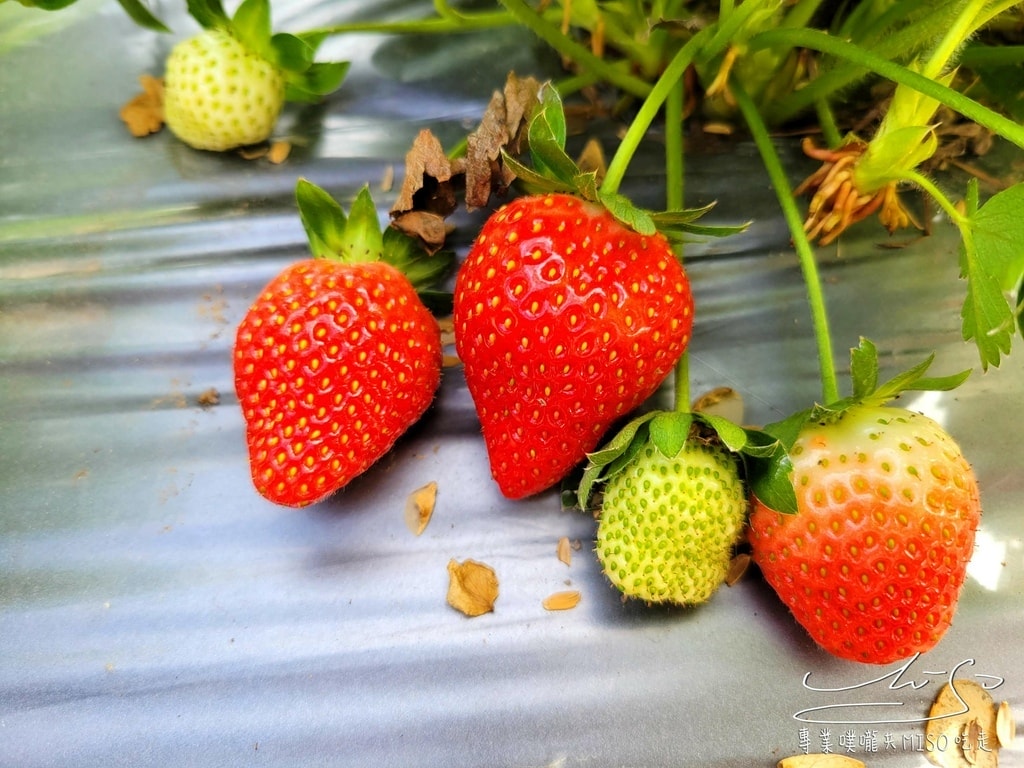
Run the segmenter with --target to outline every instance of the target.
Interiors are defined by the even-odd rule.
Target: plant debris
[[[865,764],[858,759],[835,753],[813,753],[793,756],[782,759],[777,764],[777,768],[864,768]]]
[[[164,123],[163,96],[163,80],[144,73],[139,78],[139,82],[143,90],[122,106],[119,112],[119,116],[133,136],[141,138],[160,131]]]
[[[412,492],[408,497],[405,509],[405,522],[410,531],[417,536],[423,533],[430,521],[435,507],[438,485],[436,481],[432,481]]]
[[[576,590],[555,592],[543,600],[542,605],[545,610],[552,611],[560,611],[573,609],[578,605],[581,599],[581,593]]]
[[[571,566],[572,556],[572,545],[568,537],[563,536],[558,541],[556,551],[558,559],[567,566]]]
[[[998,764],[997,708],[988,690],[975,681],[966,679],[955,679],[941,688],[931,707],[926,728],[925,753],[929,761],[941,768],[995,768]]]
[[[420,239],[429,253],[435,252],[443,246],[448,228],[445,221],[458,207],[459,185],[465,186],[465,202],[468,210],[486,206],[492,193],[504,194],[515,175],[500,162],[502,149],[518,155],[524,127],[538,99],[541,84],[533,78],[520,78],[510,72],[503,91],[494,93],[478,127],[466,138],[466,155],[452,159],[445,152],[440,140],[428,129],[421,130],[406,155],[404,179],[390,213],[393,226],[406,234]]]
[[[447,599],[449,605],[470,617],[479,616],[494,610],[494,604],[498,596],[498,582],[494,570],[486,564],[469,559],[460,563],[453,559],[448,562],[449,585]]]

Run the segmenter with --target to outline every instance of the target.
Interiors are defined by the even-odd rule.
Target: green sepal
[[[586,509],[594,490],[623,470],[649,442],[670,459],[678,456],[686,442],[692,439],[717,440],[730,451],[741,454],[751,450],[755,456],[767,455],[761,446],[771,441],[750,437],[753,433],[719,416],[685,411],[650,411],[637,416],[626,424],[603,446],[590,454],[575,495],[581,509]]]
[[[78,0],[19,0],[20,4],[26,7],[35,8],[46,11],[55,11],[60,10],[73,4]]]
[[[403,273],[421,294],[427,293],[426,289],[437,284],[454,270],[457,260],[455,252],[450,250],[440,250],[430,255],[420,244],[419,240],[408,235],[392,227],[386,227],[383,232],[383,253],[382,260],[390,264]]]
[[[599,200],[617,220],[640,234],[649,236],[656,233],[657,229],[650,213],[636,206],[625,196],[617,193],[613,194],[598,192]]]
[[[231,20],[231,30],[233,34],[245,48],[266,60],[275,63],[276,55],[271,44],[272,30],[270,0],[243,0],[236,10]]]
[[[773,435],[771,430],[775,425],[770,425],[763,430],[748,430],[748,442],[743,454],[745,474],[749,491],[763,503],[775,511],[785,514],[794,514],[797,510],[797,500],[792,481],[792,464],[788,451],[793,443]],[[798,419],[801,427],[807,418]]]
[[[970,369],[943,377],[925,377],[935,358],[932,354],[920,363],[878,385],[879,369],[877,347],[870,340],[862,337],[857,347],[851,349],[851,363],[852,395],[827,404],[819,404],[791,415],[785,419],[765,426],[760,432],[748,431],[748,444],[743,451],[747,459],[747,479],[753,493],[770,508],[782,513],[794,513],[796,509],[795,491],[792,485],[792,463],[788,454],[804,426],[809,423],[827,423],[839,420],[846,411],[856,406],[882,406],[907,391],[950,391],[961,385],[971,373]]]
[[[139,0],[118,0],[119,4],[128,16],[138,25],[149,30],[158,32],[167,33],[172,31],[162,22]]]
[[[306,233],[311,253],[316,258],[330,258],[341,252],[344,245],[344,233],[348,219],[340,204],[322,188],[300,177],[296,185],[296,199],[302,224]]]
[[[693,425],[694,417],[692,413],[686,412],[665,411],[658,413],[650,422],[649,430],[650,440],[665,457],[675,457],[686,443]]]
[[[384,261],[402,272],[422,296],[430,296],[432,303],[440,308],[451,304],[450,294],[429,291],[432,287],[450,274],[456,262],[455,252],[442,251],[432,254],[423,249],[417,240],[391,227],[382,229],[368,186],[364,186],[358,193],[347,214],[336,200],[325,190],[301,177],[296,184],[296,202],[312,255],[316,258],[332,259],[348,263]]]
[[[340,86],[346,75],[350,66],[348,62],[318,62],[311,64],[303,73],[295,73],[286,71],[286,100],[294,102],[302,102],[313,103],[318,101],[324,96],[334,91]]]
[[[187,0],[187,11],[204,29],[229,29],[231,22],[220,0]]]
[[[543,174],[521,163],[502,149],[501,154],[503,164],[510,170],[530,194],[561,193],[575,194],[576,190],[573,184],[557,180]]]

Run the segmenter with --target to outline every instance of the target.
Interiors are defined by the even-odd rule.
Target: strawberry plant
[[[440,382],[442,351],[439,325],[417,294],[415,285],[426,286],[435,282],[452,262],[444,253],[425,258],[411,239],[390,228],[383,235],[369,191],[362,189],[347,215],[325,191],[302,179],[296,186],[296,197],[313,256],[287,267],[261,291],[237,329],[234,351],[235,388],[244,417],[252,480],[257,490],[270,501],[287,506],[304,506],[326,498],[374,465],[430,406]]]

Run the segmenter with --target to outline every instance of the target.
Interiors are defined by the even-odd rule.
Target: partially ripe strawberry
[[[934,648],[949,627],[955,612],[980,518],[979,489],[972,469],[951,437],[931,418],[899,408],[856,404],[833,418],[805,423],[790,451],[797,506],[796,514],[781,514],[755,498],[749,534],[753,558],[776,593],[817,643],[840,658],[883,665]]]
[[[165,120],[170,130],[185,143],[197,149],[221,151],[262,142],[271,136],[285,101],[285,81],[282,71],[273,64],[247,48],[227,30],[211,28],[177,44],[166,61],[164,95]]]
[[[505,497],[520,498],[543,491],[562,480],[596,445],[612,423],[632,411],[654,393],[674,367],[689,342],[693,319],[693,304],[688,278],[666,239],[659,232],[644,236],[622,224],[603,206],[565,193],[521,197],[498,210],[485,224],[458,272],[453,300],[456,346],[482,427],[493,476]]]
[[[320,500],[342,488],[382,457],[431,404],[440,380],[442,349],[438,324],[418,298],[412,284],[395,268],[383,262],[344,264],[323,259],[309,259],[292,265],[271,281],[252,305],[237,332],[234,353],[235,387],[245,419],[252,480],[258,491],[269,500],[287,506],[303,506]]]
[[[627,465],[606,482],[596,540],[597,555],[608,578],[626,596],[650,602],[694,605],[706,602],[725,579],[733,549],[742,532],[748,504],[736,456],[717,443],[697,438],[688,440],[677,454],[668,458],[652,443],[647,443]]]

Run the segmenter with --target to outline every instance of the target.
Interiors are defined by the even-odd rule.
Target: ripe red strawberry
[[[642,235],[624,226],[602,206],[565,193],[522,197],[501,208],[486,222],[458,273],[454,296],[456,346],[481,424],[493,475],[505,497],[519,498],[540,492],[558,482],[594,448],[611,424],[649,398],[672,370],[690,339],[693,305],[688,278],[662,234]]]
[[[955,442],[936,422],[922,415],[898,408],[859,404],[851,406],[830,419],[805,423],[790,451],[797,505],[797,514],[780,514],[755,498],[749,524],[753,558],[776,593],[818,644],[838,657],[883,665],[934,648],[952,622],[980,517],[979,489],[972,471]]]
[[[324,256],[295,263],[272,280],[254,302],[237,330],[234,352],[235,387],[244,416],[252,479],[258,491],[272,502],[289,506],[302,506],[319,501],[350,482],[384,455],[430,405],[440,381],[442,350],[439,325],[421,301],[409,279],[385,260],[391,239],[365,226],[375,214],[366,189],[354,203],[348,222],[323,191],[301,180],[297,194],[314,252]],[[341,218],[322,228],[317,226],[326,211]]]

